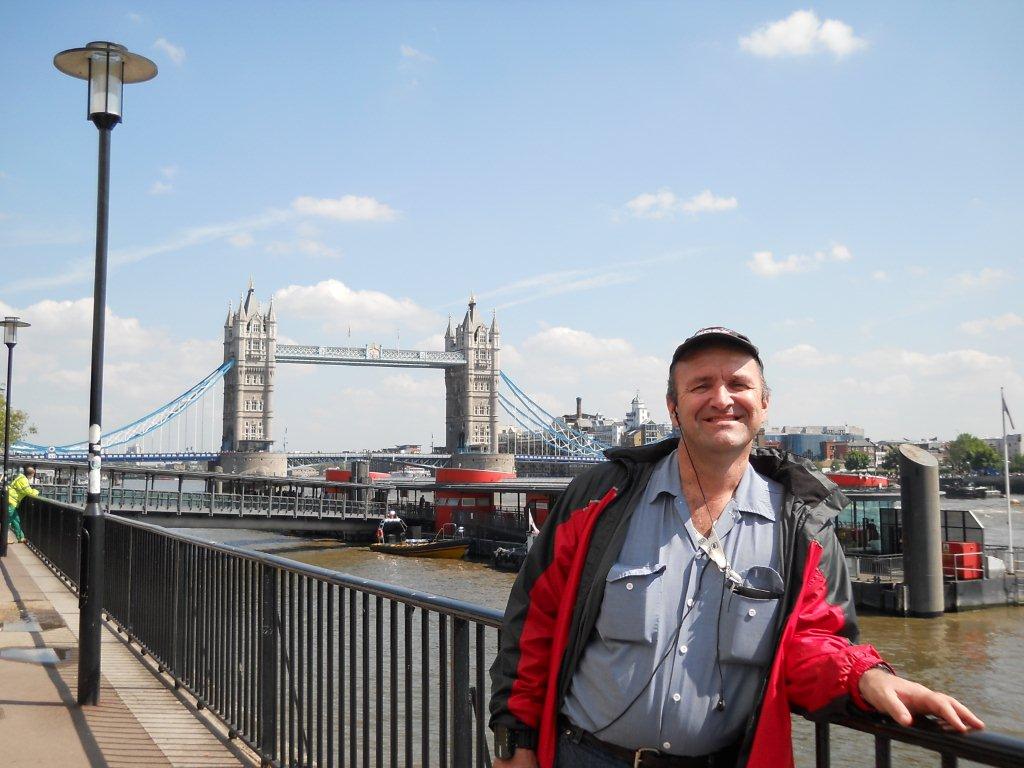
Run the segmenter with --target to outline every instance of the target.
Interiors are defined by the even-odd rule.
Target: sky
[[[484,315],[498,313],[504,371],[551,413],[570,413],[581,395],[585,410],[622,418],[636,392],[663,421],[666,365],[676,344],[701,326],[726,325],[749,335],[762,351],[773,392],[769,423],[857,425],[874,439],[999,435],[1001,386],[1015,418],[1024,420],[1021,218],[1024,121],[1020,3],[487,3],[43,2],[0,5],[7,119],[0,123],[0,312],[30,321],[16,348],[12,398],[38,428],[37,442],[59,444],[85,439],[88,416],[89,350],[96,199],[96,131],[85,118],[86,85],[55,70],[52,55],[95,39],[115,41],[157,62],[156,79],[124,88],[124,122],[113,130],[104,428],[120,427],[171,399],[221,364],[224,315],[252,278],[263,305],[273,298],[282,342],[439,349],[449,314],[459,321],[473,292]],[[359,449],[444,440],[444,385],[441,371],[280,366],[274,433],[291,450]]]

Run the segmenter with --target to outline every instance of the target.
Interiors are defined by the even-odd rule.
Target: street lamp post
[[[10,426],[12,414],[11,396],[13,353],[17,340],[18,329],[22,327],[29,327],[28,323],[22,321],[17,317],[7,316],[0,324],[4,329],[4,342],[8,348],[6,383],[6,399],[4,427],[3,477],[0,481],[0,558],[7,555],[9,527],[10,523],[8,511],[7,491],[10,437]]]
[[[88,487],[80,543],[79,606],[79,658],[77,700],[80,705],[98,704],[100,687],[100,638],[103,591],[104,517],[101,507],[101,435],[103,356],[104,348],[110,153],[110,137],[113,127],[121,121],[123,84],[146,81],[157,75],[156,65],[145,57],[131,53],[123,46],[103,41],[88,43],[86,47],[63,51],[54,57],[54,65],[61,72],[88,82],[87,118],[93,122],[99,135],[97,211],[88,445]]]

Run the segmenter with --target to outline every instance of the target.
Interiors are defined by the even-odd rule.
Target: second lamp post
[[[10,525],[7,488],[8,482],[10,437],[12,413],[11,396],[13,357],[14,348],[17,342],[18,329],[30,325],[18,318],[7,316],[0,324],[4,330],[4,342],[8,349],[5,400],[3,465],[3,476],[0,485],[0,557],[6,556],[8,546],[7,542]]]

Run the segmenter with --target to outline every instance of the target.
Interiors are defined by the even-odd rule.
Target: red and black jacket
[[[554,765],[557,719],[577,665],[590,638],[602,603],[606,576],[619,555],[633,513],[656,463],[678,445],[672,438],[650,446],[607,451],[609,461],[589,469],[569,486],[549,515],[514,584],[507,605],[498,655],[491,669],[490,725],[537,731],[537,755],[542,768]],[[762,693],[748,724],[740,764],[749,768],[792,766],[790,723],[791,708],[814,716],[842,710],[852,704],[867,710],[857,685],[864,670],[884,663],[872,646],[857,645],[858,633],[846,563],[833,531],[833,519],[847,502],[835,486],[806,461],[772,449],[755,449],[749,460],[756,471],[782,485],[786,491],[777,529],[786,588],[776,630],[774,661],[761,680]]]

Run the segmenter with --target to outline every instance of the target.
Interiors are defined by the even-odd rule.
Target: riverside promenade
[[[78,599],[25,545],[13,544],[0,564],[0,756],[5,768],[103,766],[191,766],[217,768],[259,765],[259,761],[238,741],[230,741],[219,723],[196,709],[194,699],[174,689],[170,679],[158,672],[150,657],[144,657],[105,621],[102,637],[102,675],[100,705],[82,708],[76,705]]]

